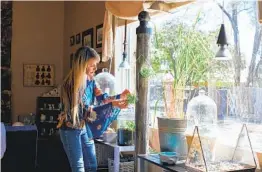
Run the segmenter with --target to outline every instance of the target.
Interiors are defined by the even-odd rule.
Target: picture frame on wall
[[[75,43],[75,36],[71,36],[70,39],[70,46],[73,46]]]
[[[72,67],[74,57],[74,53],[71,53],[70,56],[70,70]]]
[[[55,85],[55,68],[53,64],[23,64],[23,85],[26,87],[51,87]]]
[[[93,28],[91,28],[87,30],[82,32],[82,46],[87,46],[93,48]]]
[[[76,36],[76,44],[79,44],[81,41],[81,34],[79,32]]]
[[[99,24],[101,25],[96,26],[96,48],[98,48],[102,47],[103,32],[103,24]]]

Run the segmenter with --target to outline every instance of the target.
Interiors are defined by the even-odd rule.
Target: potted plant
[[[120,127],[117,132],[118,140],[118,145],[122,146],[126,146],[131,145],[134,143],[135,127],[135,123],[136,122],[128,120],[130,121],[124,121]],[[136,100],[136,95],[132,94],[128,94],[130,95],[127,95],[127,100],[129,105],[135,104]]]
[[[133,144],[134,136],[135,126],[135,122],[133,121],[126,121],[124,125],[118,129],[117,133],[118,139],[118,145],[122,146],[126,146],[131,145]]]

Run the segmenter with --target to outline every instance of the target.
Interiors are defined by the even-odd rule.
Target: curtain
[[[179,7],[190,3],[194,1],[183,1],[171,3],[167,3],[155,1],[106,1],[105,4],[106,11],[105,12],[103,28],[102,59],[103,63],[104,62],[108,61],[111,57],[112,59],[114,55],[113,49],[114,49],[113,41],[114,43],[114,34],[113,28],[116,27],[116,24],[113,25],[113,20],[114,16],[120,19],[128,20],[128,22],[130,22],[138,20],[138,15],[141,11],[146,10],[149,12],[150,16],[156,15],[164,12],[170,12]],[[150,5],[153,9],[153,5],[155,10],[151,9],[149,9]]]
[[[113,39],[114,41],[113,32],[113,16],[111,12],[107,10],[106,9],[104,17],[103,30],[102,47],[102,57],[101,57],[103,62],[105,62],[112,58],[114,54],[113,53]]]

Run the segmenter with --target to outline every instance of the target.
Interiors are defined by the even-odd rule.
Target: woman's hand
[[[126,89],[121,93],[120,98],[121,99],[127,99],[127,95],[130,94],[131,94],[129,90],[127,89]]]
[[[58,120],[57,128],[60,128],[62,125],[66,117],[66,113],[62,111],[58,116],[57,120]]]
[[[121,109],[123,109],[127,108],[128,104],[127,100],[114,100],[113,102],[112,100],[112,105]]]

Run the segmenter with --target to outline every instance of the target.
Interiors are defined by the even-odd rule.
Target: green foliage
[[[127,121],[125,127],[127,129],[131,131],[135,131],[135,122],[133,121]]]
[[[130,94],[127,95],[127,100],[128,104],[135,104],[137,100],[136,95]]]
[[[154,71],[151,67],[147,66],[142,66],[141,70],[140,71],[140,75],[144,78],[148,78],[154,75]]]
[[[209,61],[213,56],[213,52],[211,51],[210,40],[211,37],[195,29],[195,25],[200,20],[196,19],[196,22],[192,27],[181,24],[177,24],[175,21],[165,23],[158,31],[155,28],[155,33],[153,41],[153,50],[151,59],[152,61],[152,67],[156,73],[164,73],[168,72],[172,74],[174,78],[174,87],[181,87],[202,81],[206,81],[207,79],[208,67]],[[161,66],[165,61],[167,65],[164,70]]]

